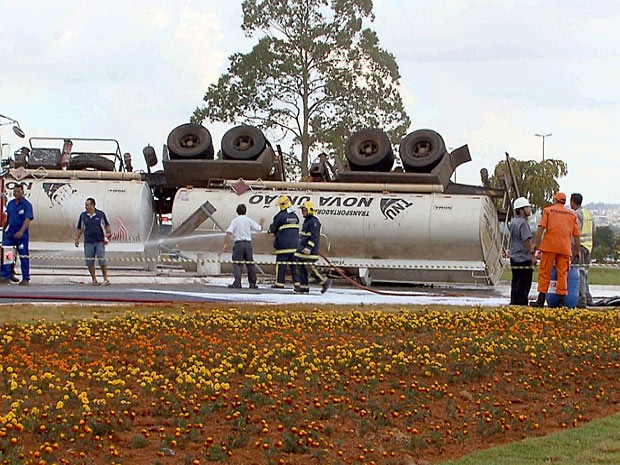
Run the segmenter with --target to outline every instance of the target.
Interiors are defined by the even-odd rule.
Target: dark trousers
[[[246,262],[245,264],[247,268],[248,280],[250,285],[256,285],[257,279],[253,256],[252,244],[251,241],[238,241],[233,244],[232,257],[233,262]],[[234,284],[240,286],[244,263],[233,263],[232,268],[233,268]]]
[[[276,284],[284,286],[287,268],[288,266],[294,283],[295,282],[296,272],[296,266],[293,264],[296,260],[293,252],[291,253],[286,253],[276,254]]]
[[[317,260],[297,257],[297,278],[296,282],[299,282],[299,289],[309,289],[309,282],[308,277],[310,273],[314,274],[319,280],[319,284],[323,284],[327,279],[316,267],[315,264]]]
[[[512,273],[510,305],[529,305],[528,298],[532,283],[533,272],[532,261],[530,260],[522,262],[511,259]]]

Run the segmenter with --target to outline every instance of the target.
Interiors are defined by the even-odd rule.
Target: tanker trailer
[[[6,188],[10,194],[15,183],[24,185],[25,197],[33,204],[35,219],[30,226],[30,248],[33,266],[60,266],[75,267],[83,262],[83,249],[72,246],[78,217],[83,210],[85,200],[90,197],[95,199],[97,208],[104,211],[110,223],[112,234],[112,240],[106,247],[106,256],[111,267],[120,266],[128,268],[148,269],[156,257],[148,254],[149,238],[156,223],[153,209],[151,191],[147,183],[137,180],[111,180],[103,179],[96,181],[79,178],[77,171],[74,178],[58,178],[52,173],[45,179],[26,178],[19,181],[10,179],[6,181]]]
[[[327,183],[317,183],[313,190],[296,190],[288,188],[237,191],[231,183],[227,189],[182,188],[177,191],[172,207],[173,231],[208,201],[210,213],[202,224],[191,234],[176,239],[174,246],[187,256],[202,257],[225,264],[230,258],[230,254],[222,254],[223,232],[235,216],[236,204],[246,203],[249,216],[257,221],[264,219],[267,226],[278,211],[276,200],[281,195],[288,195],[296,207],[308,200],[313,201],[322,224],[321,252],[335,265],[357,275],[367,284],[374,282],[495,285],[502,272],[500,231],[496,208],[489,196],[481,195],[447,194],[433,191],[429,186],[429,192],[407,192],[406,186],[400,186],[403,192],[384,192],[386,185],[376,186],[376,192],[362,191],[368,186],[348,184],[345,192]],[[254,257],[263,269],[274,261],[271,236],[261,234],[253,239]],[[318,264],[327,265],[322,258]],[[281,183],[284,187],[295,183]],[[297,183],[299,187],[310,183]],[[319,187],[332,190],[315,190]],[[273,181],[269,186],[279,184]]]
[[[157,243],[149,249],[151,235],[157,232],[157,224],[153,206],[152,190],[146,181],[141,180],[141,174],[123,171],[130,161],[127,153],[122,159],[118,142],[112,139],[90,139],[34,138],[30,139],[30,156],[9,173],[5,180],[6,193],[11,197],[13,187],[17,184],[23,184],[25,196],[33,205],[35,219],[30,226],[30,250],[33,266],[46,267],[74,267],[83,265],[83,249],[74,247],[73,243],[78,216],[84,209],[84,201],[90,197],[96,199],[96,207],[106,213],[113,236],[105,251],[110,266],[139,269],[153,269],[156,265]],[[116,148],[113,152],[71,152],[72,143],[77,141],[92,143],[103,142],[112,142]],[[59,142],[63,148],[55,147],[53,141]]]

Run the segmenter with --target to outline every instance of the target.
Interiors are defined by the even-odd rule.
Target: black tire
[[[73,170],[86,170],[109,171],[115,171],[115,166],[114,161],[96,154],[79,154],[81,155],[72,156],[69,161],[68,169]]]
[[[205,156],[205,159],[213,160],[214,158],[214,147],[212,144],[207,150],[204,156]]]
[[[152,167],[156,165],[158,162],[157,156],[155,150],[152,146],[148,146],[143,148],[143,155],[146,163],[148,167]]]
[[[345,150],[345,155],[352,171],[372,171],[389,172],[393,166],[395,158],[391,143],[387,135],[383,131],[375,129],[367,129],[356,132],[348,139]]]
[[[198,124],[191,123],[187,123],[177,127],[170,132],[167,141],[168,150],[170,159],[213,159],[213,154],[212,138],[209,131],[204,127]]]
[[[420,129],[408,134],[401,142],[399,148],[399,154],[404,168],[406,172],[428,172],[440,162],[446,154],[446,150],[445,143],[441,135],[432,130],[424,129]]]
[[[221,146],[222,155],[223,159],[236,160],[255,160],[264,152],[267,142],[265,136],[259,128],[253,126],[241,125],[228,130],[222,137]]]

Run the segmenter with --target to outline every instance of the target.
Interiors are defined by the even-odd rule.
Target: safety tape
[[[571,264],[570,267],[573,268],[583,268],[587,269],[594,268],[620,268],[620,264]],[[513,266],[509,264],[504,265],[505,268],[516,269],[529,269],[540,268],[538,263],[532,266],[522,265],[517,266],[517,265]]]
[[[104,258],[106,262],[127,262],[131,263],[142,262],[151,262],[159,264],[168,264],[195,263],[200,265],[211,264],[233,264],[246,265],[250,264],[259,265],[295,265],[306,264],[328,268],[331,266],[325,262],[317,261],[266,261],[225,260],[205,259],[192,259],[184,257],[149,258],[147,257],[123,257],[113,256]],[[433,265],[382,264],[356,263],[348,263],[346,264],[334,264],[338,267],[352,268],[413,269],[430,269],[476,271],[481,271],[481,267],[471,266]],[[65,257],[54,255],[49,256],[45,255],[29,255],[30,260],[51,261],[77,261],[83,263],[86,257]],[[96,257],[92,260],[98,261]]]
[[[249,264],[262,265],[287,265],[312,264],[318,267],[330,267],[330,265],[320,260],[304,262],[294,261],[267,261],[253,260],[255,261],[198,258],[194,259],[180,256],[160,256],[156,258],[142,257],[128,257],[110,256],[105,258],[106,262],[134,263],[138,262],[162,264],[197,264],[201,265],[212,264],[234,264],[245,265]],[[352,268],[385,269],[407,269],[481,271],[481,266],[469,266],[420,264],[376,263],[334,263],[335,267]],[[81,256],[34,255],[20,257],[41,261],[74,261],[84,263],[85,257]],[[596,263],[588,265],[571,264],[571,268],[620,268],[620,264],[600,264]],[[540,265],[528,266],[512,266],[506,263],[502,268],[519,269],[536,269]]]

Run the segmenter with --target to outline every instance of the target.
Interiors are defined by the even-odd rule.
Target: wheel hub
[[[378,148],[377,144],[373,141],[366,141],[361,144],[360,143],[359,149],[358,151],[359,155],[366,157],[371,157],[377,153],[378,152]]]
[[[182,137],[180,141],[180,145],[184,148],[192,148],[200,144],[200,140],[197,136],[193,135],[187,135],[183,137]]]
[[[250,137],[245,136],[241,136],[241,137],[236,138],[234,144],[236,150],[242,151],[246,151],[253,147],[253,139]]]
[[[428,142],[418,142],[414,147],[413,152],[413,156],[419,158],[423,158],[429,156],[429,155],[432,151],[432,145]]]

